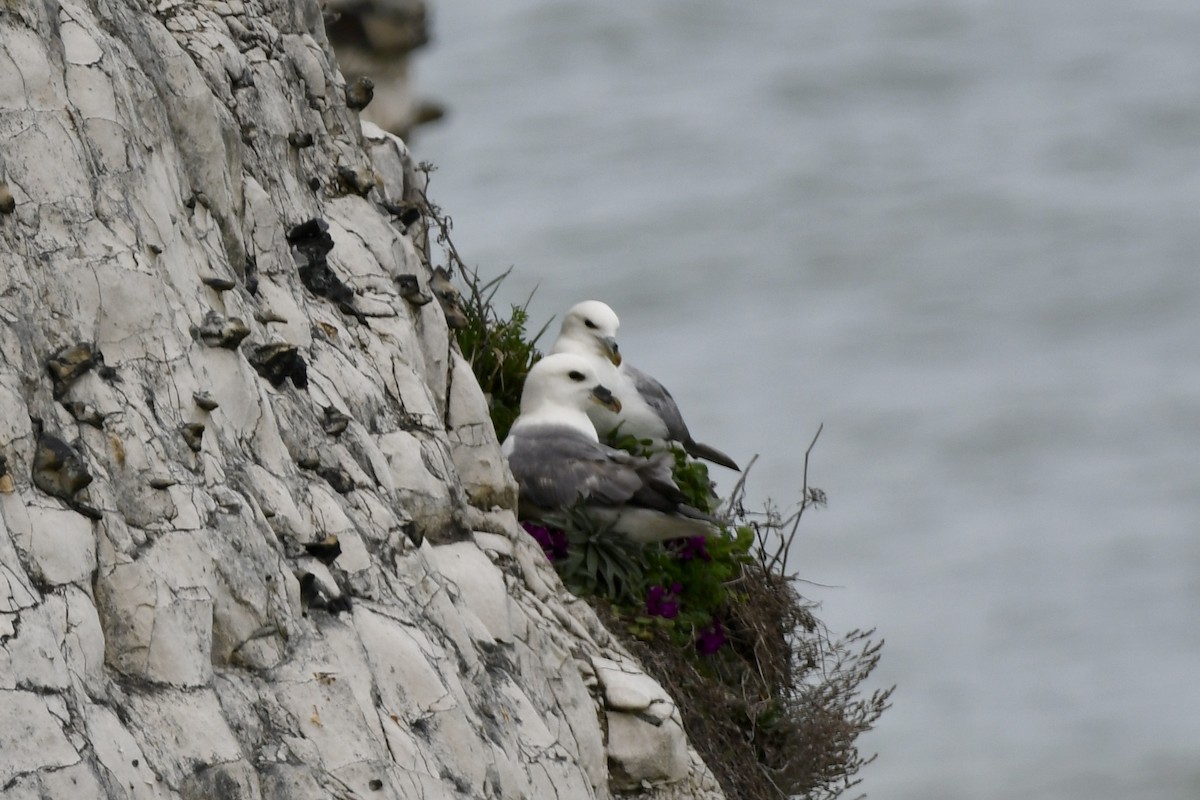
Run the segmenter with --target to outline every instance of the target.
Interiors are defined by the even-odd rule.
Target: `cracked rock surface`
[[[453,344],[417,222],[388,212],[415,201],[416,174],[404,142],[357,120],[315,0],[0,0],[0,484],[0,797],[11,800],[52,797],[257,800],[501,798],[721,798],[719,787],[687,741],[674,704],[606,632],[588,606],[567,594],[539,548],[515,523],[515,495],[479,387]],[[287,234],[312,220],[321,237],[319,282]]]

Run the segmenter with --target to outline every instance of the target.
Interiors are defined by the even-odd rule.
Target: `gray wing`
[[[643,482],[636,469],[610,457],[610,450],[568,426],[545,425],[529,427],[515,432],[513,448],[509,456],[509,466],[518,482],[522,499],[540,508],[558,508],[572,505],[581,498],[604,505],[624,505],[641,489]]]
[[[640,396],[655,411],[665,424],[668,432],[668,438],[675,441],[686,442],[690,440],[691,436],[675,401],[667,389],[653,377],[626,363],[623,369],[633,381]]]
[[[660,454],[648,459],[602,445],[567,426],[544,425],[525,428],[515,432],[514,445],[509,457],[509,465],[518,482],[522,501],[538,508],[552,509],[570,506],[582,498],[592,505],[642,507],[668,512],[674,512],[686,499],[673,480],[671,474],[672,456]]]
[[[663,421],[667,429],[669,439],[680,442],[688,453],[694,457],[708,460],[734,470],[741,471],[732,458],[716,448],[694,441],[673,398],[665,387],[651,376],[626,363],[623,368],[633,381],[639,394],[646,403],[651,406]]]

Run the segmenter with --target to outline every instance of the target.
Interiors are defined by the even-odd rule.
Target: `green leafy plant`
[[[565,545],[560,552],[554,546],[547,552],[567,587],[574,593],[581,596],[602,595],[618,602],[635,599],[643,589],[647,562],[646,553],[641,546],[614,532],[611,525],[604,525],[587,515],[580,504],[539,521],[564,535]],[[534,533],[527,524],[526,529]]]

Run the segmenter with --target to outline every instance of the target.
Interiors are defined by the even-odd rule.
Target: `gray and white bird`
[[[647,459],[601,444],[586,410],[599,404],[619,413],[621,406],[607,387],[600,383],[591,358],[567,353],[545,356],[527,373],[519,414],[501,448],[519,485],[521,517],[536,518],[580,504],[589,517],[634,541],[645,542],[718,534],[721,521],[691,506],[671,477],[672,455],[660,452]]]
[[[673,397],[660,382],[623,360],[615,337],[620,321],[609,305],[599,301],[590,300],[576,304],[565,314],[559,335],[550,350],[551,354],[568,353],[584,356],[591,361],[601,381],[620,400],[622,407],[619,413],[597,406],[588,410],[588,416],[601,436],[606,437],[614,430],[641,439],[678,442],[688,454],[736,470],[740,470],[732,458],[715,448],[694,440]]]

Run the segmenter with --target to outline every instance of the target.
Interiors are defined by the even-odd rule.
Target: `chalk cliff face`
[[[0,0],[0,583],[0,797],[9,798],[149,798],[303,800],[310,798],[603,798],[618,793],[657,798],[719,798],[721,792],[684,737],[673,703],[609,636],[586,605],[572,598],[511,513],[515,495],[478,384],[452,345],[441,308],[428,300],[430,271],[418,221],[407,226],[383,207],[411,200],[416,175],[403,142],[359,121],[346,104],[346,84],[328,47],[318,5],[300,0],[80,0]]]

